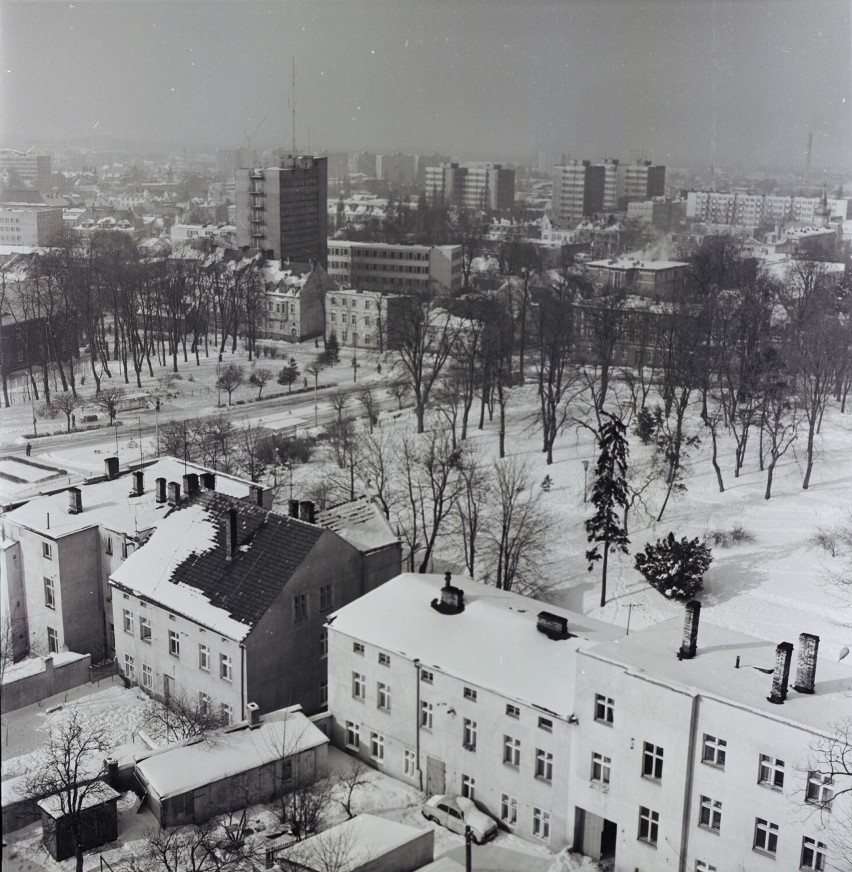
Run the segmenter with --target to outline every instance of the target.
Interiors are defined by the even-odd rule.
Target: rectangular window
[[[233,711],[231,706],[223,703],[220,707],[220,715],[223,725],[231,725],[233,722]]]
[[[346,747],[356,750],[360,749],[360,727],[357,723],[346,721]]]
[[[210,671],[210,651],[208,646],[204,644],[199,644],[198,649],[198,664],[199,668],[205,671]]]
[[[695,868],[695,872],[717,872],[717,867],[704,861],[700,860],[696,860]]]
[[[429,702],[421,700],[420,727],[431,731],[433,727],[433,705]]]
[[[221,654],[220,657],[220,678],[230,682],[233,678],[233,667],[231,655]]]
[[[384,757],[384,736],[374,732],[371,735],[371,756],[378,761],[382,761]]]
[[[303,594],[298,594],[293,597],[293,606],[294,622],[298,622],[307,618],[308,614],[307,594],[301,593]]]
[[[663,749],[651,743],[644,742],[642,775],[644,777],[656,780],[660,780],[662,776],[663,764]]]
[[[804,837],[802,843],[802,848],[800,864],[800,869],[805,870],[817,870],[817,872],[822,872],[826,869],[827,851],[827,845],[808,837]]]
[[[180,640],[178,631],[170,630],[169,633],[169,653],[176,657],[180,657]]]
[[[784,780],[785,766],[784,761],[768,755],[761,754],[760,757],[758,783],[771,788],[779,790],[783,788]]]
[[[107,555],[112,555],[113,551],[112,538],[110,537],[106,537],[105,549]]]
[[[834,794],[833,788],[834,784],[833,778],[829,775],[821,773],[817,771],[809,771],[806,792],[806,802],[824,807],[830,807]]]
[[[55,610],[55,597],[54,582],[52,578],[43,577],[44,589],[45,606],[50,609]]]
[[[133,613],[127,609],[123,609],[123,627],[125,632],[128,633],[133,634],[134,630],[134,624]]]
[[[641,805],[639,819],[638,839],[647,842],[656,846],[658,839],[659,813]]]
[[[415,778],[416,774],[416,763],[415,752],[404,748],[404,764],[403,773],[405,777]]]
[[[714,800],[705,796],[700,796],[699,821],[698,825],[715,831],[719,831],[721,826],[722,802],[718,800]]]
[[[390,686],[382,682],[377,682],[377,708],[389,712],[391,711],[391,691]]]
[[[550,835],[550,813],[534,806],[533,811],[533,825],[532,832],[535,837],[545,841],[549,841]]]
[[[366,699],[366,680],[365,676],[356,672],[352,672],[352,694],[353,698],[358,699],[362,701]]]
[[[151,689],[153,688],[153,672],[151,667],[149,664],[143,663],[142,668],[142,684],[144,688]]]
[[[605,756],[597,752],[593,752],[592,757],[591,781],[609,785],[611,772],[611,758]]]
[[[708,734],[704,734],[703,741],[702,762],[721,768],[725,766],[727,741],[720,739]]]
[[[509,736],[504,736],[504,743],[503,762],[508,765],[515,767],[519,767],[520,763],[520,749],[521,745],[520,740]]]
[[[389,655],[383,652],[379,652],[378,657],[378,661],[379,665],[388,666],[390,665],[391,660]]]
[[[518,719],[520,716],[520,708],[512,704],[506,704],[506,715],[510,717]]]
[[[319,649],[320,659],[325,659],[328,655],[328,635],[327,628],[323,628],[320,632]]]
[[[596,694],[595,699],[595,720],[608,725],[612,725],[614,718],[614,700],[600,694]]]
[[[763,819],[756,818],[755,825],[753,849],[770,854],[776,854],[777,848],[779,828],[777,824],[769,822]]]
[[[477,733],[477,725],[475,721],[465,718],[463,722],[463,747],[468,750],[475,751],[476,747]]]
[[[150,644],[151,643],[152,633],[150,619],[144,616],[140,616],[139,625],[140,639]]]
[[[476,702],[477,698],[477,690],[465,686],[463,692],[464,699],[471,701]]]
[[[327,707],[328,701],[328,679],[321,679],[319,687],[320,703],[321,707]]]
[[[129,654],[125,653],[124,658],[124,669],[125,677],[130,681],[135,681],[135,670],[134,657]]]
[[[462,774],[461,779],[461,796],[473,800],[475,799],[475,779],[469,775]]]
[[[553,754],[540,749],[536,749],[535,777],[549,782],[552,781],[553,769]]]
[[[542,717],[538,717],[538,727],[543,730],[547,732],[552,732],[553,728],[553,721],[550,719]]]
[[[198,710],[200,715],[207,716],[210,714],[210,697],[205,693],[201,691],[198,691]]]
[[[321,612],[325,612],[331,610],[333,605],[333,588],[331,584],[327,584],[320,587],[319,592],[319,608]]]
[[[357,642],[353,642],[353,653],[360,655],[364,655],[365,649],[363,643]]]
[[[121,547],[121,553],[122,559],[127,559],[128,555],[128,544],[126,540],[122,540]]]
[[[421,680],[423,683],[432,684],[434,680],[434,676],[432,672],[428,670],[421,670]]]
[[[49,653],[58,653],[59,651],[58,632],[53,628],[47,626],[48,650]]]
[[[501,811],[500,813],[501,821],[508,825],[515,825],[517,822],[518,808],[518,799],[504,793],[501,796]]]

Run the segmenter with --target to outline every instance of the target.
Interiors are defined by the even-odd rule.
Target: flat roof
[[[465,610],[459,614],[445,615],[431,608],[431,601],[440,596],[444,575],[403,573],[334,613],[329,619],[332,630],[412,659],[419,658],[424,668],[439,670],[476,686],[566,717],[573,713],[577,649],[583,644],[618,638],[624,629],[518,594],[483,585],[466,577],[453,577],[451,583],[464,591]],[[567,618],[571,639],[554,641],[536,629],[538,615],[542,610]]]
[[[661,260],[651,260],[634,257],[624,257],[616,259],[605,259],[586,262],[588,267],[615,269],[636,269],[659,270],[668,269],[676,267],[686,267],[690,264],[684,262]]]
[[[79,804],[81,810],[103,804],[116,799],[121,795],[106,783],[102,781],[97,781],[87,788],[78,788],[87,790]],[[55,794],[38,801],[37,806],[53,818],[59,819],[65,816],[68,812],[62,809],[62,799],[59,794]]]

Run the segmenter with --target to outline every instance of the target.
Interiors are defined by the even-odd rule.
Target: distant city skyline
[[[813,133],[812,168],[850,168],[852,45],[849,0],[618,0],[409,2],[316,2],[136,2],[1,2],[0,7],[0,113],[3,145],[58,144],[99,135],[139,143],[196,149],[240,146],[255,129],[254,148],[292,145],[292,62],[296,65],[296,149],[436,151],[454,156],[518,160],[543,152],[595,159],[646,157],[663,164],[804,167],[809,133]]]

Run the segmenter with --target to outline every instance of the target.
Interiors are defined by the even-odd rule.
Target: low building
[[[29,189],[20,190],[6,189],[0,196],[0,245],[27,246],[50,246],[64,229],[62,206],[47,205],[37,190]]]
[[[162,828],[201,823],[217,815],[255,804],[271,802],[284,794],[326,777],[328,738],[295,706],[276,711],[250,721],[192,744],[172,748],[147,758],[136,765],[135,776],[145,793],[145,800]]]
[[[117,814],[117,801],[120,794],[103,781],[98,781],[80,790],[79,805],[76,815],[83,850],[89,850],[115,841],[118,837]],[[42,843],[50,855],[58,862],[76,855],[77,843],[68,801],[64,796],[56,794],[38,801],[37,805],[41,812],[42,834]]]
[[[265,315],[259,331],[260,338],[299,342],[323,335],[326,320],[324,310],[326,296],[336,288],[335,284],[319,263],[303,264],[275,261],[268,261],[262,269],[265,288]]]
[[[644,260],[627,257],[588,261],[587,267],[592,278],[607,288],[622,289],[629,295],[644,297],[655,302],[671,301],[677,298],[686,280],[690,264],[674,261]]]
[[[395,326],[405,310],[408,297],[374,291],[365,291],[343,287],[330,292],[326,297],[326,311],[325,334],[326,340],[334,333],[342,347],[360,348],[382,352],[389,350],[392,337],[398,333]]]

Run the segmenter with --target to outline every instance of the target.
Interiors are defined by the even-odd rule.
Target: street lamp
[[[587,473],[589,465],[589,460],[583,460],[582,462],[584,470],[584,503],[586,503],[588,499],[587,490]]]

